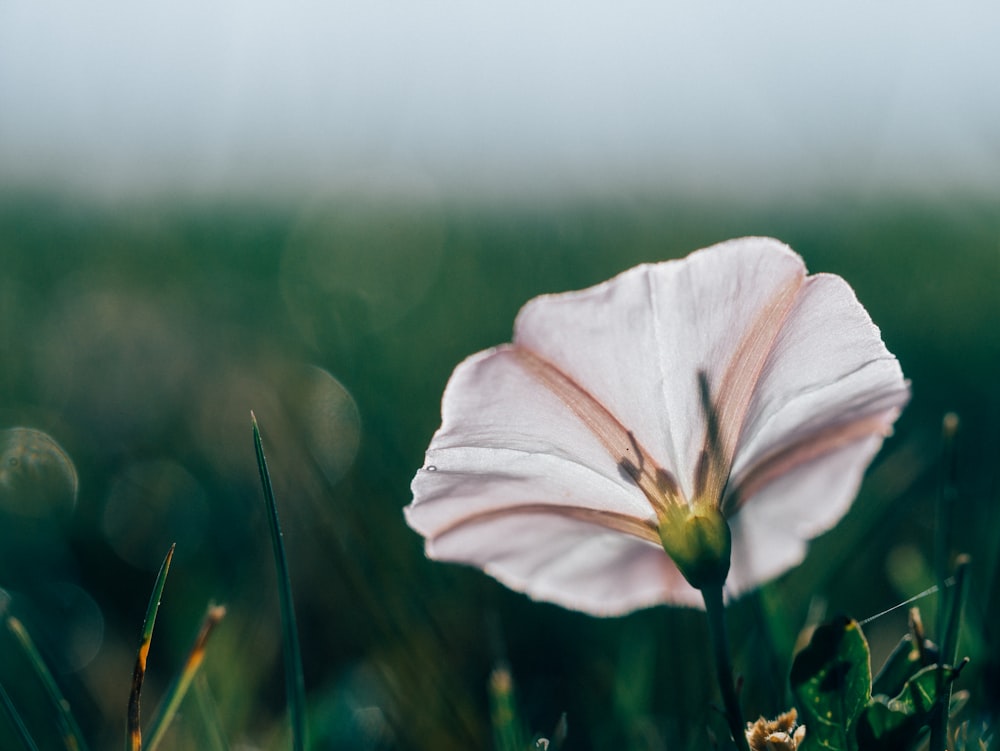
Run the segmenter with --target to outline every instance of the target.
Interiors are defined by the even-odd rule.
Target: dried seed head
[[[772,720],[767,720],[761,716],[756,722],[747,724],[746,736],[751,751],[796,751],[804,741],[806,730],[805,725],[796,725],[797,713],[793,707],[789,712],[783,714]]]

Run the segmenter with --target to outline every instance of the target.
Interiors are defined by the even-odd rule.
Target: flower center
[[[694,506],[670,505],[659,521],[658,530],[662,546],[689,583],[695,588],[722,587],[729,572],[731,553],[731,533],[728,523],[716,505],[703,504]]]

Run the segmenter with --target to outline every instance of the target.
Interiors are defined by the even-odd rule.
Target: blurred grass
[[[274,578],[253,453],[245,440],[247,411],[252,407],[268,429],[270,470],[279,499],[299,617],[314,748],[470,749],[491,747],[487,680],[498,658],[510,664],[526,733],[548,732],[566,711],[569,748],[703,748],[707,723],[719,732],[702,613],[661,608],[606,622],[527,601],[475,571],[427,562],[401,516],[411,478],[439,421],[440,396],[449,373],[463,357],[508,339],[517,309],[532,296],[594,284],[636,263],[675,257],[731,236],[776,235],[802,254],[811,270],[841,273],[854,287],[913,383],[914,396],[843,525],[815,543],[805,565],[734,606],[731,621],[748,714],[785,710],[790,652],[812,604],[864,618],[931,585],[940,416],[950,409],[961,415],[954,549],[972,554],[969,610],[960,650],[974,657],[959,687],[974,689],[968,715],[994,717],[1000,705],[996,570],[1000,546],[996,459],[1000,445],[1000,212],[992,196],[879,199],[844,196],[771,205],[624,196],[562,204],[486,207],[421,197],[407,200],[343,194],[302,203],[87,205],[46,196],[0,193],[0,430],[24,425],[49,434],[74,462],[80,491],[71,514],[59,503],[30,514],[0,505],[0,585],[52,668],[93,748],[116,745],[151,565],[141,554],[178,540],[170,602],[161,611],[143,697],[152,707],[185,656],[191,629],[210,599],[226,603],[229,614],[212,640],[203,668],[229,743],[285,748],[279,614],[273,604]],[[0,633],[0,679],[38,739],[47,721],[9,637]],[[906,628],[903,610],[866,627],[876,657],[886,655]],[[202,725],[193,707],[169,731],[161,748],[198,746]],[[0,747],[10,746],[13,729],[0,722]],[[921,608],[934,624],[932,600]]]

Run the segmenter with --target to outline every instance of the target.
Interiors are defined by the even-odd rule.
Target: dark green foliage
[[[833,751],[903,751],[915,747],[925,736],[941,702],[947,703],[951,688],[966,662],[954,667],[934,664],[930,657],[937,654],[932,649],[920,650],[913,648],[913,635],[907,635],[890,655],[875,681],[879,691],[894,686],[894,694],[873,693],[868,644],[857,622],[844,616],[816,628],[808,646],[797,655],[792,666],[790,680],[801,722],[807,727],[803,751],[826,749]]]
[[[930,666],[917,671],[904,685],[899,694],[891,698],[884,695],[876,695],[862,713],[857,725],[857,737],[861,751],[896,751],[913,747],[924,735],[939,699],[959,675],[963,663],[958,668]]]
[[[1000,510],[993,467],[998,452],[1000,321],[1000,217],[995,196],[915,195],[893,202],[866,189],[855,194],[696,200],[668,196],[608,195],[592,201],[535,206],[432,204],[407,225],[396,247],[368,257],[392,284],[406,279],[409,289],[352,287],[353,275],[310,277],[302,267],[312,229],[325,232],[309,247],[327,253],[345,235],[306,218],[343,213],[315,198],[278,204],[91,203],[5,194],[0,203],[0,429],[31,426],[52,436],[75,463],[80,490],[73,514],[31,519],[6,513],[0,520],[0,587],[12,593],[11,611],[30,629],[93,749],[120,747],[123,706],[94,698],[129,680],[106,675],[105,655],[134,654],[134,637],[159,560],[131,562],[110,545],[105,517],[109,493],[121,479],[183,477],[203,498],[200,515],[182,504],[190,498],[143,485],[124,511],[149,524],[124,523],[128,544],[156,560],[174,538],[181,542],[168,604],[159,615],[148,693],[152,705],[189,646],[192,627],[211,598],[225,602],[230,610],[203,666],[227,737],[279,748],[278,729],[286,727],[279,609],[268,605],[276,582],[254,461],[243,435],[251,406],[267,431],[268,458],[288,542],[316,748],[469,751],[492,743],[485,682],[496,657],[483,633],[484,612],[502,622],[525,732],[546,731],[564,710],[570,719],[573,751],[601,749],[693,751],[706,748],[706,726],[719,727],[703,613],[666,607],[603,621],[531,602],[478,572],[425,561],[420,540],[401,519],[410,481],[440,420],[440,398],[449,373],[466,355],[509,339],[517,309],[533,296],[595,284],[637,263],[677,257],[721,239],[749,234],[776,235],[801,253],[811,271],[842,274],[852,285],[913,383],[913,396],[842,524],[813,543],[803,564],[758,594],[737,600],[727,613],[747,720],[787,709],[786,680],[796,634],[813,600],[856,613],[876,613],[936,583],[930,567],[942,413],[953,409],[963,417],[956,460],[962,500],[952,508],[954,541],[973,555],[961,650],[973,658],[959,682],[972,690],[967,713],[977,721],[1000,704],[995,686],[1000,657],[989,625],[999,622]],[[350,391],[360,413],[360,448],[343,474],[331,476],[304,403],[286,372],[304,364],[324,369]],[[51,748],[52,711],[12,638],[0,628],[0,680],[42,748]],[[76,663],[63,650],[86,625],[80,614],[59,611],[43,598],[52,582],[72,582],[104,617],[100,656]],[[192,735],[190,706],[162,747],[212,747]],[[0,748],[20,748],[11,722],[0,716]],[[875,651],[895,644],[904,625],[882,639],[867,625]],[[151,460],[185,472],[129,473]]]
[[[937,649],[930,641],[925,639],[923,649],[917,645],[913,634],[906,634],[886,660],[873,680],[872,691],[873,695],[881,694],[891,696],[898,694],[910,677],[923,668],[937,663],[938,657]]]
[[[842,617],[817,628],[809,645],[796,656],[791,672],[790,680],[801,722],[807,726],[806,749],[829,749],[833,751],[857,751],[858,746],[853,733],[854,723],[870,700],[871,678],[868,645],[856,621]]]

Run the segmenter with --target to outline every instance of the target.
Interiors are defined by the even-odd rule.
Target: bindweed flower
[[[808,275],[800,257],[773,238],[745,238],[709,247],[680,260],[639,266],[587,290],[536,298],[524,306],[516,320],[513,342],[472,356],[456,367],[443,396],[441,425],[412,484],[413,502],[405,509],[408,523],[425,537],[428,557],[478,566],[513,589],[535,598],[597,615],[613,615],[660,603],[700,606],[699,588],[723,586],[730,597],[759,585],[801,562],[811,538],[833,526],[850,507],[864,472],[910,394],[899,365],[846,281],[829,274]]]

